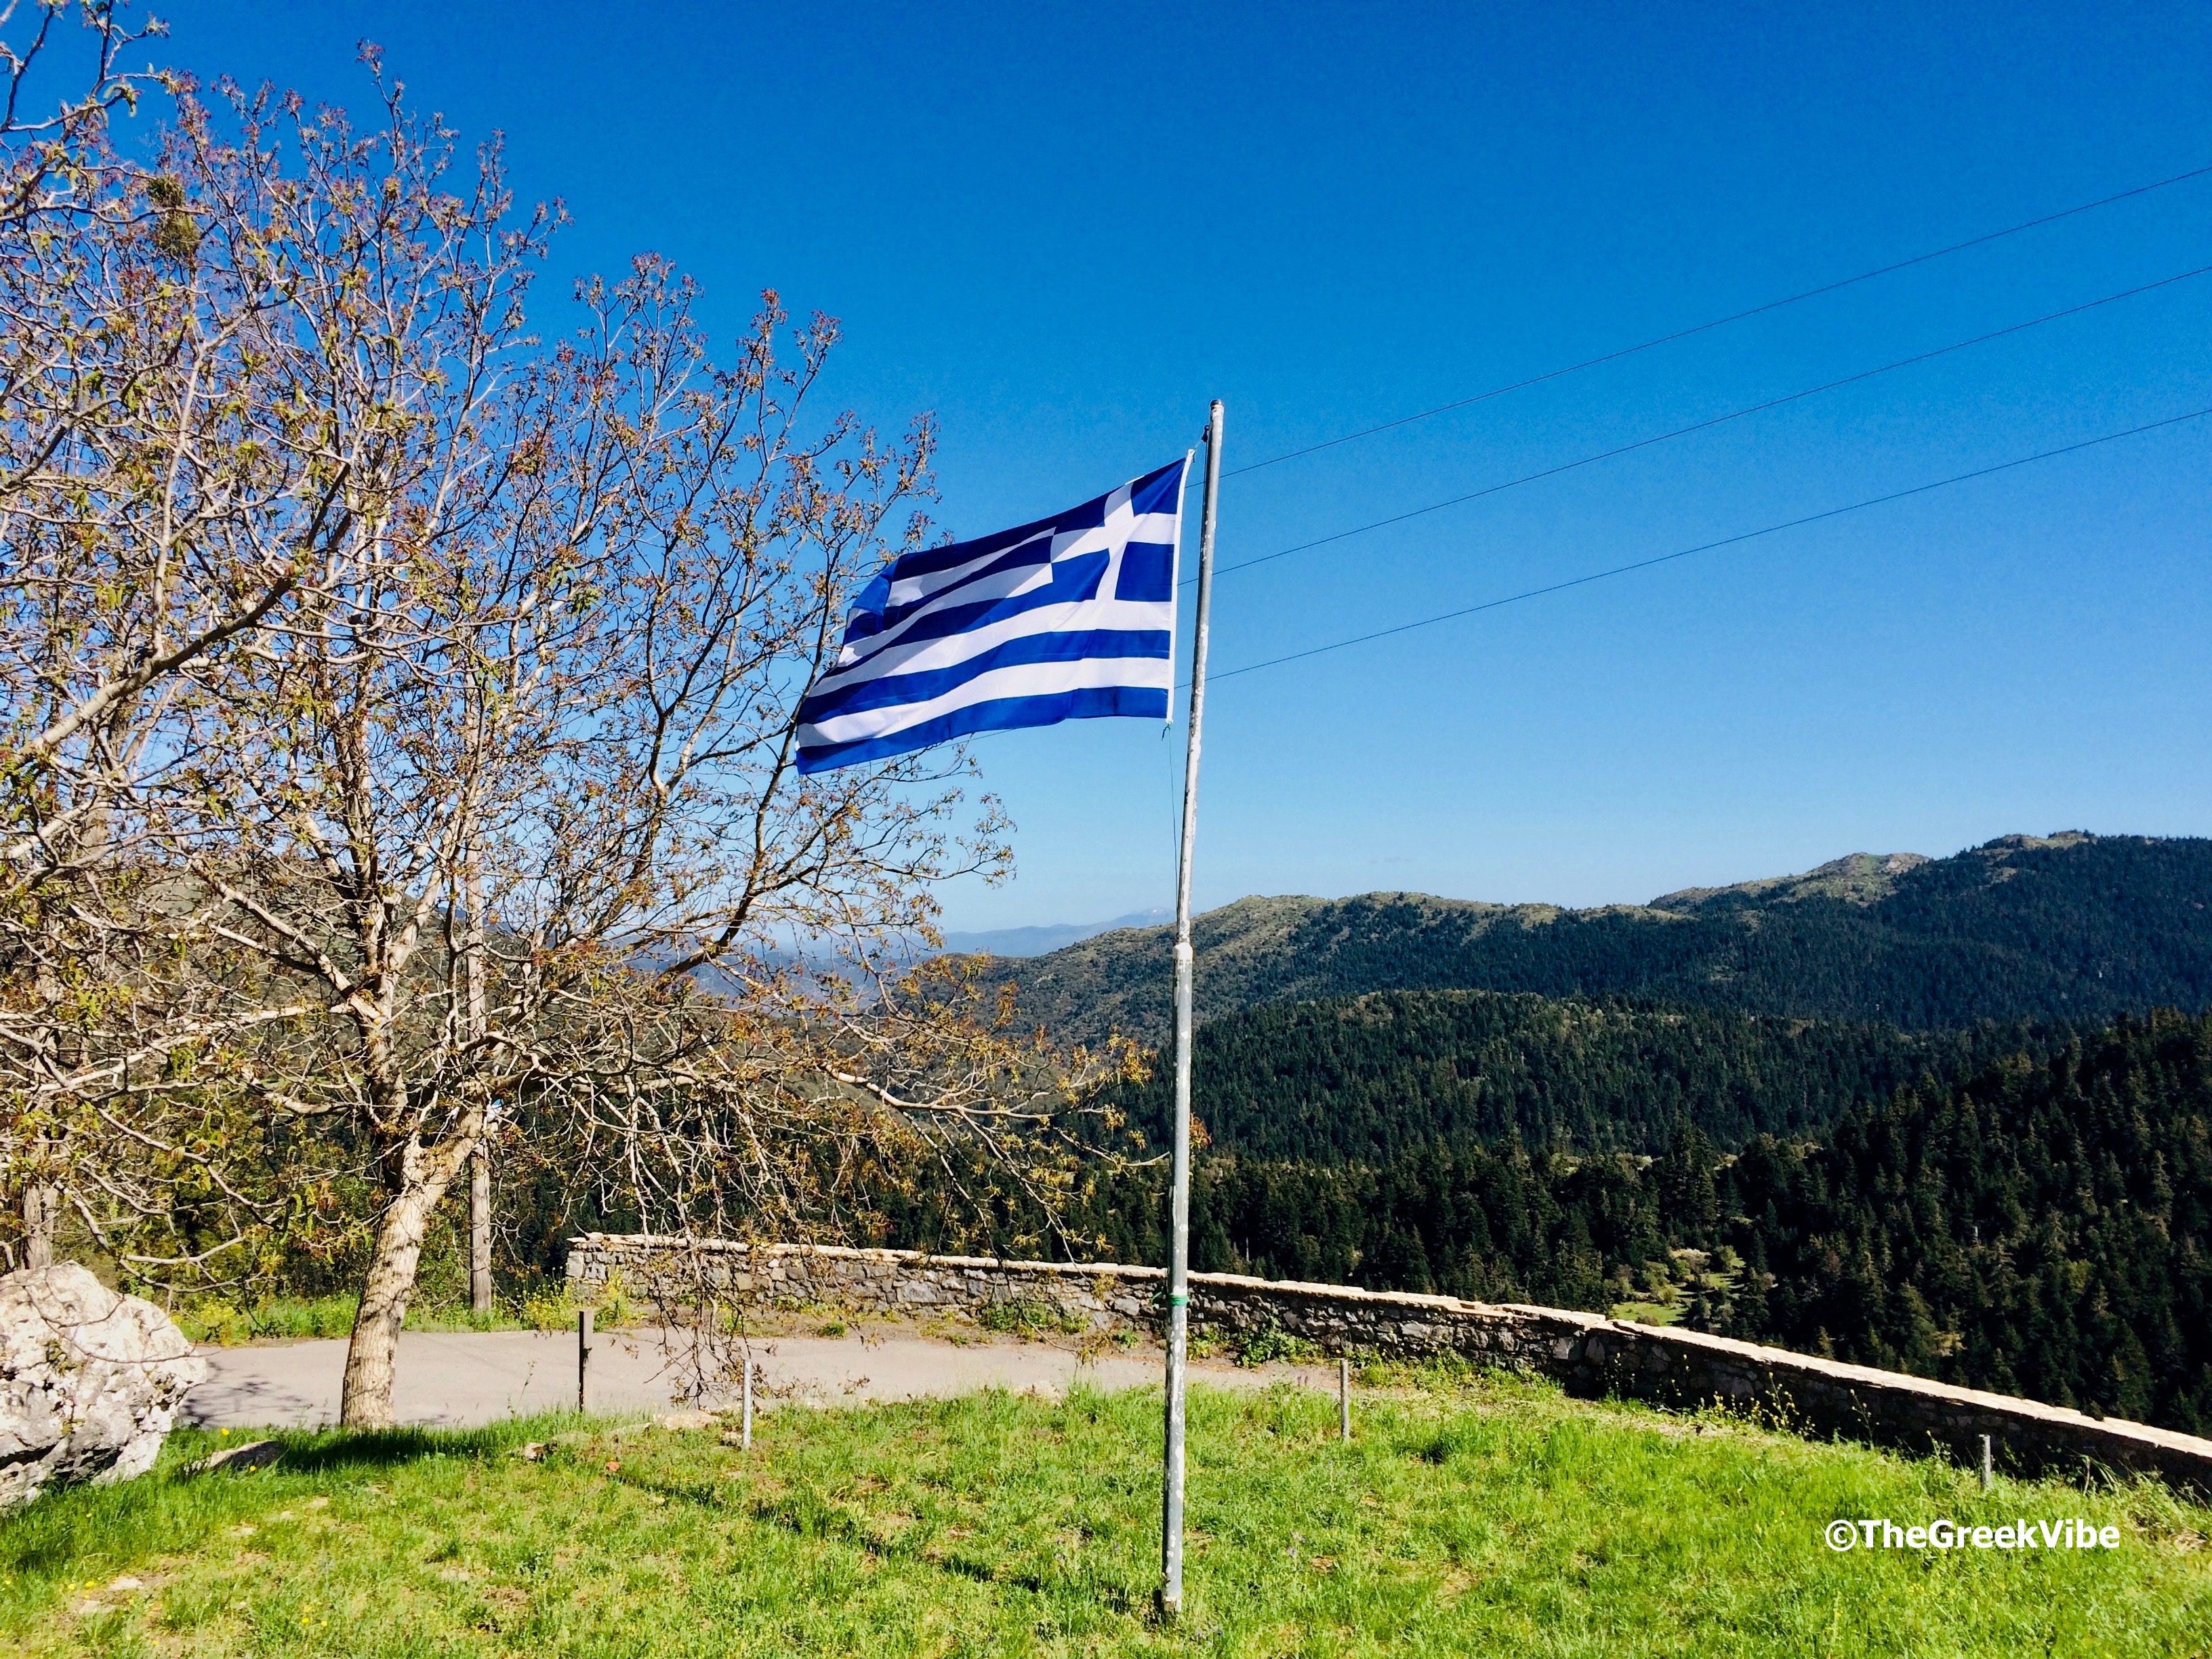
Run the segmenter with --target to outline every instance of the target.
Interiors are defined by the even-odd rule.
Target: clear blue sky
[[[521,190],[568,201],[563,268],[610,270],[650,247],[702,277],[720,331],[734,333],[764,284],[845,319],[836,394],[885,427],[938,411],[942,522],[970,535],[1070,506],[1188,447],[1213,395],[1226,399],[1232,467],[2212,161],[2212,13],[2201,7],[1013,6],[438,4],[191,5],[173,19],[171,60],[361,104],[357,38],[470,137],[502,128]],[[2212,606],[2204,576],[2212,420],[1390,640],[1220,682],[1210,700],[1197,886],[1202,905],[1252,892],[1340,894],[1383,888],[1589,904],[1802,868],[1852,849],[1945,852],[2014,830],[2203,834],[2212,828]],[[1222,579],[1215,599],[1219,671],[2212,404],[2210,276],[1600,465]],[[1243,559],[2212,262],[2211,177],[1549,385],[1231,481],[1222,498],[1221,559]],[[1170,902],[1181,730],[1103,720],[983,739],[978,754],[1019,826],[1015,883],[948,894],[947,925],[971,928],[1103,918]]]

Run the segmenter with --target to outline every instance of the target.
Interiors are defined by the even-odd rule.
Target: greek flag
[[[979,539],[903,554],[889,562],[855,600],[836,664],[810,689],[799,708],[799,770],[810,774],[909,752],[969,733],[1115,715],[1165,720],[1170,708],[1177,548],[1187,457],[1066,513]]]

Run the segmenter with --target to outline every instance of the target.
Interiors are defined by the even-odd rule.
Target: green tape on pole
[[[1184,1306],[1188,1304],[1189,1299],[1187,1293],[1175,1293],[1169,1297],[1172,1306]]]

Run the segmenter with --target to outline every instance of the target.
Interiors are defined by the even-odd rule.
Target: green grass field
[[[1553,1389],[1488,1376],[1427,1376],[1361,1395],[1355,1442],[1336,1441],[1334,1400],[1291,1389],[1194,1396],[1188,1612],[1176,1626],[1156,1625],[1158,1395],[1080,1395],[1060,1404],[1000,1395],[831,1413],[793,1408],[769,1416],[749,1455],[718,1435],[544,1419],[480,1432],[298,1435],[273,1469],[181,1476],[215,1437],[179,1434],[155,1474],[127,1487],[52,1493],[0,1526],[0,1649],[11,1652],[289,1656],[874,1654],[2126,1655],[2212,1653],[2212,1516],[2148,1485],[2095,1490],[2004,1480],[1986,1498],[1969,1474],[1941,1463],[1797,1441],[1725,1420],[1568,1401]],[[1821,1528],[1837,1516],[1977,1523],[2075,1517],[2122,1529],[2114,1550],[1831,1552]],[[520,1455],[531,1439],[552,1443],[538,1462]]]

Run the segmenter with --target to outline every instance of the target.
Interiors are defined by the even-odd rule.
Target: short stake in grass
[[[1351,1407],[1349,1392],[1349,1368],[1348,1358],[1340,1358],[1340,1436],[1341,1440],[1348,1443],[1352,1437]]]
[[[589,1368],[592,1345],[593,1311],[587,1308],[578,1310],[578,1325],[577,1410],[580,1415],[589,1415],[592,1409]]]

